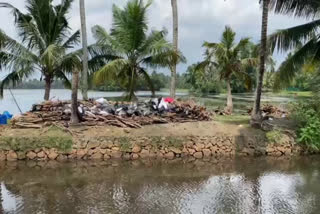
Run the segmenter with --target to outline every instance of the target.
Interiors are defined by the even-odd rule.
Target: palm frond
[[[234,50],[238,52],[238,51],[245,50],[249,44],[250,42],[250,38],[243,38],[243,40],[242,38],[236,46],[235,46]]]
[[[165,51],[154,54],[141,60],[141,62],[152,68],[167,67],[173,66],[174,64],[185,63],[186,63],[186,59],[183,54],[179,51],[178,52],[178,53],[171,48],[166,50]]]
[[[138,50],[141,54],[139,55],[144,56],[149,55],[156,54],[160,52],[164,49],[168,49],[172,47],[172,46],[165,38],[166,34],[167,36],[167,32],[166,30],[160,31],[155,31],[153,30],[141,44]]]
[[[47,71],[48,73],[52,73],[53,71],[53,67],[56,62],[64,55],[64,48],[61,47],[54,44],[50,45],[49,45],[40,56],[39,59],[41,63],[41,64],[45,64],[47,67]]]
[[[149,86],[153,96],[155,95],[155,91],[153,82],[151,78],[150,77],[150,76],[146,70],[142,68],[139,68],[139,72],[144,78]]]
[[[79,44],[80,40],[80,31],[78,30],[67,39],[62,46],[63,47],[67,49],[72,48],[74,48],[74,46]]]
[[[28,66],[23,66],[25,67],[17,71],[14,71],[10,73],[1,81],[0,88],[0,99],[4,98],[3,97],[4,87],[7,86],[11,85],[14,87],[24,79],[29,77],[33,69]]]
[[[19,9],[8,3],[0,3],[0,7],[11,9],[12,12],[15,18],[15,23],[17,27],[19,36],[22,38],[22,42],[27,42],[28,46],[26,47],[33,49],[33,48],[44,49],[46,45],[44,40],[39,29],[33,21],[33,17],[29,14],[23,14]]]
[[[72,88],[72,83],[71,83],[69,78],[68,78],[64,72],[58,71],[60,72],[56,72],[55,76],[57,77],[55,78],[62,80],[65,88],[70,89]]]
[[[128,2],[126,6],[122,9],[113,4],[113,26],[111,32],[117,39],[123,43],[123,47],[128,51],[133,51],[139,48],[140,44],[145,40],[146,36],[147,29],[148,29],[146,17],[146,11],[151,3],[144,5],[142,1],[133,0]]]
[[[123,73],[123,70],[130,67],[129,65],[129,61],[125,59],[117,59],[110,62],[104,66],[98,71],[95,73],[94,78],[94,82],[97,84],[101,84],[111,79],[115,79],[115,78],[119,73]]]
[[[65,55],[61,58],[55,64],[55,73],[62,72],[67,73],[71,73],[75,70],[76,70],[80,71],[82,68],[82,64],[80,55],[76,52],[72,52]]]
[[[122,43],[121,40],[118,40],[109,34],[102,26],[97,25],[93,27],[92,30],[93,35],[97,42],[96,45],[96,47],[100,46],[100,50],[103,49],[105,49],[109,51],[107,52],[112,52],[117,55],[123,55],[127,52],[124,48]]]
[[[234,46],[235,37],[236,33],[232,30],[230,26],[226,26],[225,29],[225,30],[222,35],[221,42],[221,43],[225,45],[227,49],[229,49],[233,46]]]
[[[320,4],[318,0],[270,0],[270,9],[275,11],[275,13],[297,16],[309,17],[313,17],[317,14],[319,13]]]
[[[273,50],[276,48],[279,50],[285,51],[296,48],[297,47],[303,43],[311,39],[320,27],[320,19],[318,19],[308,23],[293,27],[286,29],[280,30],[273,34],[269,36],[269,41],[271,49]]]
[[[283,88],[288,87],[290,83],[291,83],[297,72],[299,72],[304,63],[311,57],[316,53],[317,47],[317,43],[315,39],[312,39],[301,48],[292,55],[282,63],[279,69],[279,70],[276,74],[274,88],[276,90]]]

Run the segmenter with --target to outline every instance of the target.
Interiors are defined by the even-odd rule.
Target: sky
[[[261,25],[261,16],[262,12],[257,0],[178,0],[179,20],[179,47],[187,58],[187,64],[177,66],[179,73],[185,72],[187,66],[197,62],[201,60],[204,52],[201,46],[204,41],[214,42],[218,42],[226,25],[230,25],[237,34],[237,41],[244,37],[249,37],[255,42],[259,42]],[[115,4],[121,6],[125,4],[127,0],[85,0],[86,7],[89,44],[94,42],[91,31],[91,29],[94,25],[98,24],[110,30],[112,20],[112,5]],[[156,29],[160,30],[165,27],[169,33],[167,39],[172,40],[172,13],[170,0],[153,0],[153,3],[148,12],[148,20],[150,29]],[[306,22],[302,19],[297,19],[292,17],[270,14],[269,23],[269,34],[278,29],[288,28]],[[1,19],[0,20],[0,28],[8,34],[16,38],[16,32],[13,23],[13,18],[8,9],[0,8]],[[79,4],[79,0],[74,0],[73,6],[68,17],[73,31],[80,29]],[[1,0],[11,4],[24,11],[25,0]],[[276,53],[274,57],[278,65],[282,62],[286,55],[282,53]],[[4,75],[0,73],[0,79]],[[162,71],[168,73],[167,69]],[[54,0],[55,3],[61,0]]]

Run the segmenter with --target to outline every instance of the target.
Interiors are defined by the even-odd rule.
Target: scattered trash
[[[109,125],[126,128],[139,128],[144,125],[164,123],[179,123],[195,121],[206,121],[211,120],[210,113],[206,111],[206,108],[198,105],[191,101],[187,102],[180,102],[168,100],[162,98],[158,98],[135,103],[127,102],[110,102],[102,98],[95,100],[83,101],[79,102],[79,112],[83,120],[82,125],[95,126]],[[44,125],[50,125],[53,123],[62,123],[66,128],[69,124],[71,113],[71,105],[69,101],[49,101],[33,105],[32,110],[12,120],[12,126],[18,128],[40,128]]]
[[[14,116],[7,111],[4,111],[3,114],[4,115],[8,118],[6,119],[10,119]]]
[[[107,100],[103,98],[100,98],[96,100],[97,103],[104,104],[108,104],[108,101]]]
[[[7,117],[5,115],[1,115],[0,113],[0,125],[7,125]]]
[[[3,114],[0,114],[0,125],[6,125],[8,124],[8,120],[9,120],[14,116],[12,115],[7,111],[4,111]]]
[[[168,103],[173,103],[174,102],[174,98],[168,97],[163,100]]]

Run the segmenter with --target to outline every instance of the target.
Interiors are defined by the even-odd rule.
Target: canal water
[[[0,213],[24,213],[28,214],[45,213],[104,213],[165,214],[186,213],[199,214],[203,213],[216,214],[224,213],[229,214],[274,213],[317,214],[320,210],[320,157],[306,157],[297,159],[245,158],[230,160],[215,160],[187,162],[180,160],[165,162],[153,162],[148,160],[132,162],[74,162],[68,163],[46,162],[23,162],[0,164]]]

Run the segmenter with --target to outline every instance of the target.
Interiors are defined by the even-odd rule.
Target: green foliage
[[[120,147],[120,151],[125,152],[130,152],[132,147],[131,140],[130,138],[126,137],[121,137],[117,139],[119,143]]]
[[[299,136],[298,141],[304,143],[308,145],[311,149],[319,151],[320,149],[320,117],[319,119],[320,115],[319,113],[318,116],[314,116],[309,119],[305,127],[301,128],[299,131]]]
[[[67,15],[71,7],[72,0],[61,1],[62,4],[54,5],[52,0],[26,0],[26,13],[24,13],[9,3],[0,3],[0,8],[6,8],[12,11],[15,18],[15,26],[18,32],[18,40],[13,39],[0,29],[0,69],[6,69],[11,72],[2,80],[0,94],[2,97],[4,86],[11,84],[15,85],[24,79],[29,77],[34,73],[39,71],[49,85],[53,82],[55,78],[63,81],[70,86],[67,76],[72,70],[81,68],[80,52],[69,52],[73,47],[79,43],[80,34],[79,30],[71,34],[69,24],[67,20]]]
[[[291,106],[292,117],[296,120],[299,126],[298,133],[298,141],[306,145],[310,148],[314,150],[320,150],[320,104],[319,99],[313,99],[311,100],[293,104]]]
[[[7,150],[24,151],[22,152],[38,149],[45,148],[49,149],[51,148],[55,148],[62,152],[67,152],[72,149],[73,141],[72,136],[59,127],[55,126],[50,126],[47,130],[39,135],[37,134],[32,134],[32,132],[26,136],[19,135],[15,136],[5,135],[0,137],[0,150]]]
[[[107,81],[114,80],[119,84],[121,88],[125,88],[127,94],[126,99],[131,100],[136,99],[134,92],[137,90],[138,80],[144,79],[152,92],[154,93],[154,86],[146,67],[158,68],[156,67],[169,67],[180,62],[184,62],[185,59],[180,52],[176,53],[173,48],[172,44],[165,39],[167,32],[164,30],[160,31],[152,30],[150,34],[147,34],[148,30],[147,19],[147,11],[152,1],[148,1],[145,5],[142,1],[136,0],[130,0],[123,9],[113,5],[113,23],[110,35],[102,26],[94,26],[93,33],[97,41],[97,46],[109,57],[109,61],[100,69],[96,73],[93,81],[97,84],[102,84]]]
[[[186,81],[190,86],[191,84],[191,91],[195,92],[196,93],[206,94],[213,93],[217,93],[221,92],[222,88],[222,85],[220,81],[219,82],[216,76],[215,78],[215,73],[213,72],[198,72],[200,71],[196,69],[197,64],[192,64],[194,65],[189,66],[187,70],[185,75]]]
[[[69,151],[72,149],[73,142],[71,136],[62,136],[56,135],[56,136],[24,137],[11,137],[3,136],[5,137],[0,137],[0,150],[6,150],[25,151],[29,151],[41,148],[55,148],[62,152]]]
[[[248,55],[248,47],[250,44],[249,38],[244,38],[240,40],[236,45],[235,40],[235,36],[236,34],[230,27],[226,26],[221,39],[220,43],[214,43],[204,42],[203,47],[207,48],[206,49],[205,56],[205,60],[197,66],[197,70],[204,72],[208,70],[212,72],[217,72],[221,80],[227,80],[232,77],[236,77],[243,80],[246,85],[249,89],[251,82],[247,72],[247,68],[257,65],[257,57],[253,58]]]
[[[281,140],[283,136],[282,132],[279,130],[272,130],[274,131],[270,131],[266,133],[266,136],[269,142],[272,143],[277,143],[281,142]]]
[[[195,68],[196,72],[195,78],[191,79],[196,87],[197,88],[209,88],[213,86],[205,82],[215,80],[216,92],[220,90],[218,86],[221,88],[221,80],[227,81],[228,85],[231,81],[231,87],[233,92],[239,92],[250,91],[255,84],[256,69],[258,64],[257,46],[250,42],[250,38],[243,38],[237,44],[235,41],[235,36],[236,34],[230,27],[226,26],[219,43],[214,43],[204,42],[203,47],[206,48],[204,61],[200,62]]]
[[[320,7],[319,1],[308,1],[292,0],[288,1],[280,0],[271,0],[271,4],[277,13],[292,14],[299,16],[313,17],[309,22],[296,26],[285,29],[279,30],[271,35],[269,38],[269,42],[272,52],[275,48],[279,51],[289,51],[293,49],[295,50],[288,55],[287,59],[282,63],[276,76],[274,88],[279,90],[290,86],[297,74],[301,74],[305,66],[311,65],[311,68],[318,70],[319,68],[319,46],[320,48],[319,36],[320,18],[316,15],[319,11]]]
[[[160,91],[160,90],[165,88],[169,88],[170,84],[170,76],[163,73],[158,73],[154,71],[150,74],[150,78],[153,85],[154,90],[156,91]],[[91,88],[95,90],[108,91],[122,91],[126,89],[126,88],[118,84],[118,81],[113,79],[112,79],[105,81],[102,85],[94,86]],[[187,79],[185,74],[179,75],[181,74],[177,74],[177,82],[176,87],[180,89],[188,89],[190,88],[190,84],[188,84]],[[142,78],[137,82],[136,86],[136,90],[144,91],[148,91],[149,90],[149,86],[147,81],[146,80]]]

